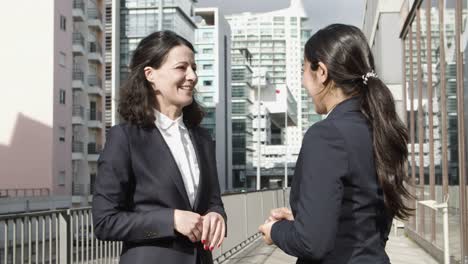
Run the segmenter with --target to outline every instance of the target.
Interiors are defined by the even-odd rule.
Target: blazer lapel
[[[203,146],[201,141],[197,134],[193,129],[188,129],[189,133],[195,152],[197,159],[199,170],[200,172],[199,177],[199,181],[197,191],[195,198],[194,205],[193,207],[194,211],[197,211],[199,203],[200,203],[200,198],[204,184],[204,179],[203,175],[204,171],[204,162],[202,154],[201,156]]]
[[[161,146],[161,152],[157,154],[162,155],[162,160],[166,160],[166,164],[161,164],[161,166],[167,166],[167,173],[171,175],[171,177],[179,192],[181,196],[188,208],[191,208],[190,202],[187,194],[181,173],[172,154],[169,147],[163,137],[161,133],[157,127],[154,128],[155,132],[154,135],[157,146]]]

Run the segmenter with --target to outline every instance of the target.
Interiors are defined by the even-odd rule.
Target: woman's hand
[[[294,220],[294,217],[290,209],[286,208],[287,207],[284,207],[280,208],[276,208],[271,210],[270,212],[270,216],[268,220],[273,221],[287,220],[292,221]]]
[[[266,220],[264,224],[259,226],[259,227],[258,231],[262,233],[264,242],[268,245],[272,245],[273,243],[272,239],[271,238],[271,229],[273,224],[277,222],[277,220]]]
[[[202,235],[203,221],[203,217],[198,214],[193,212],[175,209],[174,212],[174,228],[176,231],[189,238],[191,242],[195,242],[200,241]]]
[[[211,212],[203,216],[203,229],[202,233],[201,240],[204,245],[204,249],[212,251],[215,246],[219,248],[222,243],[224,239],[226,230],[224,218],[218,213],[214,212]]]
[[[281,208],[276,208],[271,210],[269,218],[266,220],[264,224],[259,226],[259,230],[262,234],[263,235],[263,239],[267,245],[269,245],[273,244],[273,242],[271,238],[271,231],[272,225],[278,221],[284,220],[288,220],[293,221],[294,219],[293,215],[290,209],[286,208],[287,207],[283,207]]]

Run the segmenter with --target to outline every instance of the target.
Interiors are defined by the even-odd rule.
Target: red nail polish
[[[204,250],[208,250],[208,248],[205,244],[204,249]]]
[[[210,248],[210,251],[213,251],[214,247],[212,245]]]
[[[206,240],[202,240],[202,242],[201,240],[202,244],[205,244]]]

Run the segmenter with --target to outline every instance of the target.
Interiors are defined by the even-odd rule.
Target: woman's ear
[[[320,82],[320,83],[325,84],[328,79],[328,70],[325,64],[321,62],[318,62],[317,77]]]
[[[154,69],[152,67],[148,66],[147,65],[144,69],[144,73],[147,80],[148,81],[151,83],[154,83]]]

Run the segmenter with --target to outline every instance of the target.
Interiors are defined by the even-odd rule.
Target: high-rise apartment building
[[[104,22],[103,18],[104,8],[104,0],[74,0],[72,12],[73,16],[72,59],[72,87],[73,91],[72,98],[72,184],[73,203],[85,204],[89,202],[92,194],[94,180],[97,174],[97,161],[103,146],[105,134],[105,129],[103,117],[105,92],[103,88],[104,72],[104,58],[103,54],[104,40]]]
[[[303,45],[310,35],[311,31],[305,28],[305,23],[307,19],[301,0],[292,0],[289,8],[265,13],[246,13],[229,15],[227,18],[231,26],[232,34],[233,48],[248,48],[252,55],[252,67],[265,69],[271,77],[272,90],[289,90],[297,104],[293,111],[288,110],[288,115],[296,114],[297,126],[288,128],[288,145],[291,146],[290,157],[294,161],[297,157],[303,134],[313,121],[321,119],[313,114],[311,101],[302,87],[301,67],[303,60]],[[284,125],[284,121],[282,127],[274,128],[273,135],[279,131],[282,145],[286,139]]]
[[[194,13],[197,18],[197,29],[195,29],[195,40],[194,45],[196,50],[195,59],[197,66],[198,83],[196,87],[196,98],[203,108],[206,114],[201,125],[209,130],[216,143],[216,154],[218,173],[221,191],[232,189],[232,132],[231,111],[233,103],[231,101],[231,44],[230,27],[223,15],[218,8],[197,8]]]
[[[231,71],[232,73],[232,104],[234,105],[232,113],[232,137],[233,159],[233,178],[232,185],[234,189],[241,188],[248,188],[247,177],[247,170],[253,170],[253,117],[254,89],[252,82],[252,77],[253,73],[251,65],[252,56],[248,49],[232,49],[231,53],[232,59]]]

